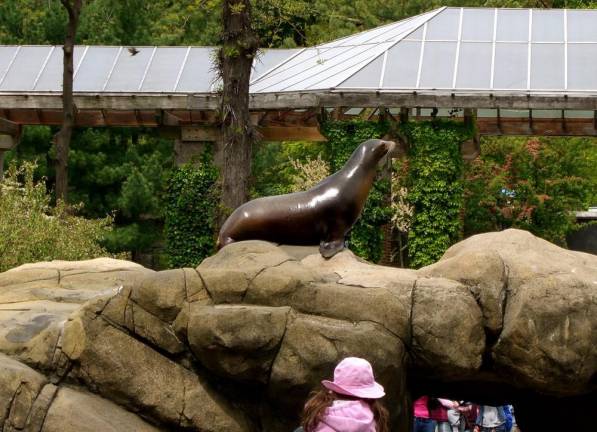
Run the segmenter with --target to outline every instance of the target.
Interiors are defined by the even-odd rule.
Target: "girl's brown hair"
[[[327,408],[331,406],[334,401],[338,399],[351,400],[362,400],[368,404],[374,415],[374,419],[376,423],[376,432],[389,432],[389,414],[387,410],[379,400],[375,399],[362,399],[338,394],[325,388],[312,392],[309,399],[305,405],[301,419],[301,425],[305,432],[313,432],[321,421]]]

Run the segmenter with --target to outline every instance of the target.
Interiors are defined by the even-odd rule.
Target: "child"
[[[305,432],[389,432],[388,412],[379,401],[385,394],[383,387],[375,381],[371,365],[368,361],[360,358],[348,357],[341,361],[334,370],[334,381],[322,380],[323,388],[313,393],[304,408],[301,424]]]

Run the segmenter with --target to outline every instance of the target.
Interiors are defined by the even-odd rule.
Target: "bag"
[[[460,412],[455,409],[449,409],[447,412],[448,420],[451,426],[455,426],[459,425],[461,420],[461,416]]]

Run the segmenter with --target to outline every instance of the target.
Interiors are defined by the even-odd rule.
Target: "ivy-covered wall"
[[[169,180],[166,199],[165,222],[166,254],[167,253],[170,268],[189,267],[195,267],[206,257],[214,253],[216,219],[219,200],[218,173],[212,162],[211,153],[206,150],[197,164],[186,164],[175,170]]]
[[[369,261],[377,262],[381,259],[383,243],[383,237],[381,226],[389,222],[391,217],[391,209],[386,200],[389,195],[390,185],[389,181],[383,180],[378,180],[374,184],[361,216],[353,228],[348,239],[348,247],[358,255]],[[322,132],[328,140],[326,151],[326,158],[329,163],[331,173],[338,172],[349,158],[356,147],[363,141],[374,138],[380,138],[389,131],[389,122],[368,121],[360,120],[336,121],[329,121],[322,124]]]
[[[463,162],[460,150],[460,144],[473,136],[473,128],[460,122],[448,121],[433,121],[429,122],[410,122],[401,126],[401,131],[409,141],[407,186],[408,190],[407,200],[415,208],[408,239],[408,244],[410,267],[417,268],[428,265],[438,260],[451,245],[460,239],[462,223],[461,210],[463,206]]]

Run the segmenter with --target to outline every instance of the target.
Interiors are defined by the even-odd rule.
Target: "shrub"
[[[292,175],[291,192],[305,191],[313,187],[330,175],[329,167],[327,163],[321,159],[321,155],[318,155],[316,159],[307,158],[305,162],[297,159],[291,159],[290,162],[296,173]]]
[[[173,268],[184,267],[195,267],[206,257],[214,252],[216,220],[219,203],[218,172],[212,163],[210,154],[207,150],[197,164],[187,164],[173,171],[168,184],[166,201],[165,224],[166,252],[169,266]]]
[[[26,263],[59,259],[64,260],[80,260],[109,255],[100,244],[105,235],[112,230],[112,217],[100,219],[86,219],[75,214],[80,207],[68,207],[60,201],[56,206],[51,206],[51,197],[42,181],[34,182],[35,163],[26,162],[19,168],[13,164],[7,171],[5,179],[0,182],[0,272]]]

